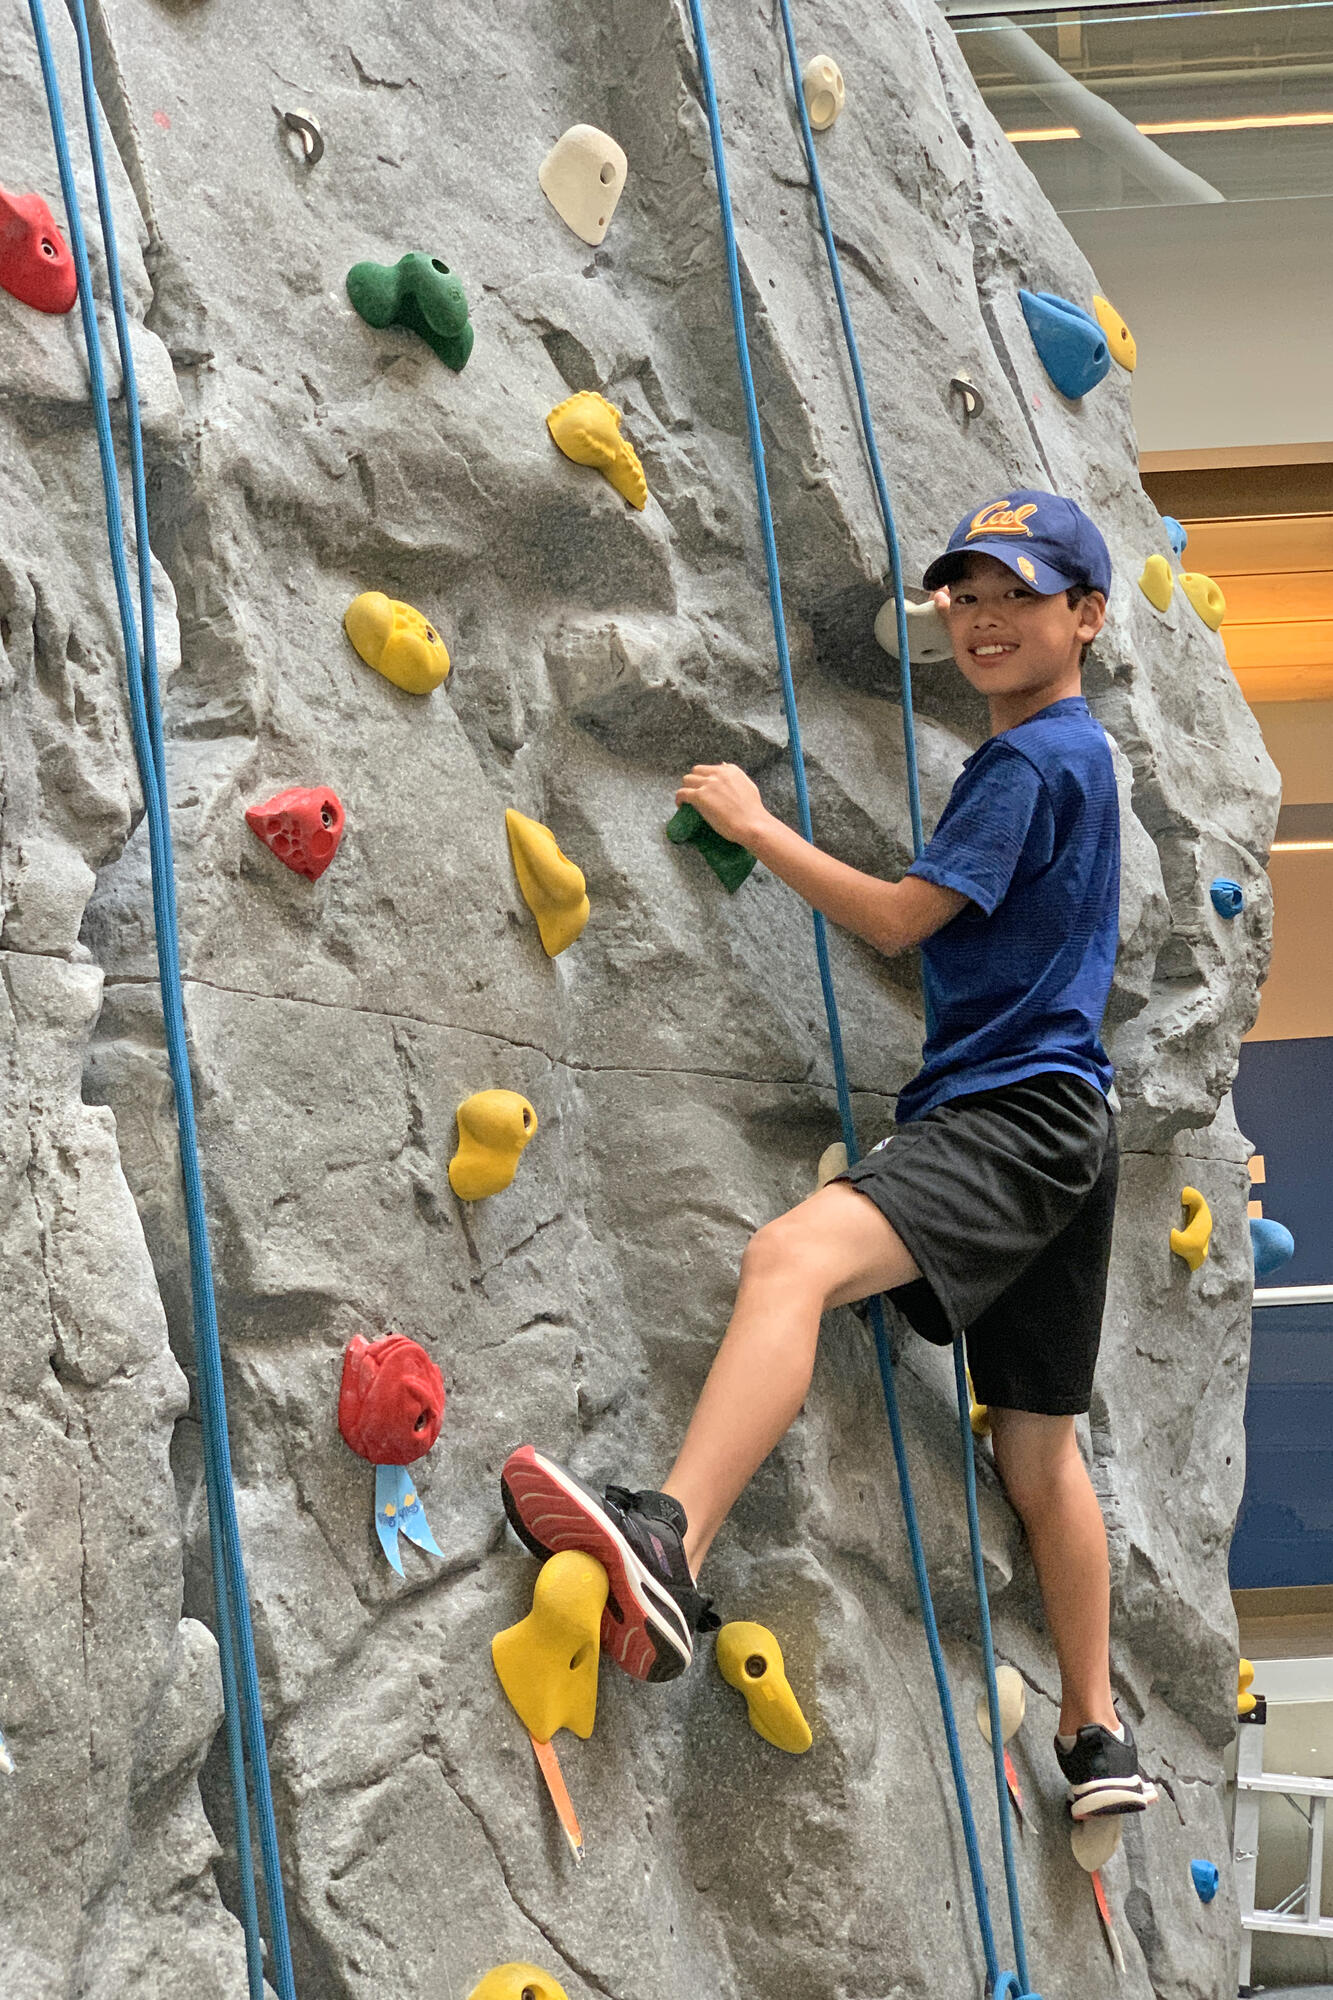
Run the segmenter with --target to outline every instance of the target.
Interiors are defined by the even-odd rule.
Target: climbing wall
[[[678,0],[262,6],[256,0],[101,0],[91,10],[143,399],[193,1058],[246,1549],[302,2000],[464,2000],[484,1970],[535,1960],[574,2000],[964,2000],[981,1990],[981,1962],[868,1336],[848,1314],[828,1325],[806,1414],[743,1498],[706,1580],[728,1614],[774,1628],[815,1733],[801,1760],[749,1731],[741,1702],[704,1659],[689,1679],[650,1691],[606,1669],[596,1733],[562,1743],[589,1855],[580,1872],[491,1669],[489,1638],[526,1608],[533,1565],[506,1535],[496,1474],[530,1436],[593,1479],[656,1482],[668,1462],[720,1331],[746,1233],[805,1192],[838,1130],[804,907],[760,869],[732,899],[690,849],[664,839],[677,773],[696,758],[741,761],[791,811],[715,196],[688,19]],[[6,2000],[237,2000],[246,1992],[225,1774],[175,1140],[157,1000],[149,882],[76,317],[43,317],[0,293],[0,1720],[17,1768],[0,1782],[0,1918]],[[1067,403],[1044,374],[1018,288],[1090,302],[1094,277],[984,106],[929,0],[803,0],[803,53],[832,54],[847,80],[839,123],[818,141],[912,579],[969,504],[1014,485],[1056,486],[1104,527],[1117,568],[1111,615],[1086,677],[1118,752],[1126,868],[1111,1042],[1122,1097],[1125,1168],[1097,1397],[1084,1437],[1111,1530],[1116,1679],[1163,1799],[1104,1871],[1131,2000],[1203,2000],[1234,1990],[1235,1904],[1228,1880],[1205,1908],[1190,1884],[1195,1857],[1224,1861],[1222,1754],[1233,1726],[1235,1636],[1225,1556],[1241,1486],[1250,1260],[1246,1151],[1226,1093],[1267,955],[1275,779],[1220,642],[1179,592],[1159,612],[1136,585],[1144,560],[1169,549],[1138,482],[1127,373]],[[897,676],[871,626],[885,595],[883,554],[778,37],[769,7],[711,0],[710,12],[818,837],[850,862],[892,875],[910,856]],[[1089,1880],[1071,1858],[1050,1751],[1053,1668],[1029,1563],[983,1452],[982,1518],[999,1652],[1028,1683],[1028,1722],[1015,1748],[1029,1812],[1019,1847],[1034,1983],[1049,2000],[1112,1990]],[[373,1475],[339,1440],[334,1411],[344,1345],[354,1334],[405,1333],[445,1376],[445,1430],[417,1477],[443,1555],[385,1565],[370,1523]],[[992,1883],[999,1884],[947,1357],[905,1336],[898,1370]],[[922,1028],[912,966],[832,944],[863,1140],[887,1128]],[[353,263],[429,254],[465,284],[476,347],[455,374],[411,333],[373,330],[353,311],[343,282]],[[26,6],[0,0],[0,182],[60,203]],[[465,1208],[450,1191],[455,1108],[471,1091],[522,1093],[540,1125],[511,1189]],[[508,807],[546,824],[587,875],[592,916],[558,959],[546,957],[513,879]],[[619,141],[630,176],[603,246],[566,229],[540,192],[537,168],[576,121]],[[427,699],[362,665],[343,635],[356,594],[409,601],[444,635],[454,671]],[[985,728],[984,711],[950,663],[917,669],[918,730],[927,825]],[[570,464],[545,430],[557,402],[594,389],[623,409],[650,497],[636,512],[593,470]],[[246,829],[243,810],[292,785],[333,787],[347,828],[333,865],[311,883]],[[1196,1273],[1169,1251],[1182,1186],[1197,1187],[1214,1217],[1211,1255]],[[312,110],[327,150],[308,166],[282,111]],[[1247,897],[1227,923],[1209,884],[1233,878]],[[966,370],[985,398],[968,419],[949,377]],[[52,21],[72,105],[72,38]]]

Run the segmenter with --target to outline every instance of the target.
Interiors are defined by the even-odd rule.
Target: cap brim
[[[1084,579],[1064,573],[1017,548],[1007,541],[979,539],[963,548],[947,552],[929,566],[922,579],[923,587],[933,591],[959,578],[970,554],[980,553],[993,556],[1041,595],[1054,595],[1076,586],[1089,587]]]

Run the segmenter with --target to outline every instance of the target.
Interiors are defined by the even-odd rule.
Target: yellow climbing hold
[[[1150,603],[1160,612],[1165,612],[1170,603],[1174,587],[1174,574],[1166,557],[1155,553],[1147,559],[1139,581],[1139,587]]]
[[[368,591],[355,598],[344,615],[345,631],[362,659],[406,692],[426,695],[447,678],[451,662],[444,641],[424,616],[413,607],[377,591]]]
[[[518,1093],[503,1089],[492,1089],[473,1094],[457,1107],[459,1145],[447,1168],[451,1187],[460,1199],[474,1201],[502,1191],[512,1183],[521,1152],[538,1129],[537,1115],[531,1104]]]
[[[469,1995],[467,2000],[568,2000],[565,1990],[553,1977],[528,1963],[511,1962],[488,1972]]]
[[[774,1635],[760,1624],[738,1620],[723,1626],[717,1637],[716,1660],[724,1679],[745,1696],[751,1725],[766,1741],[791,1754],[800,1754],[811,1748],[812,1733],[786,1678],[782,1652]]]
[[[565,400],[550,412],[546,421],[553,440],[571,461],[597,468],[630,505],[641,511],[646,505],[647,486],[641,463],[632,445],[620,434],[621,412],[596,391],[582,391]]]
[[[849,1165],[847,1147],[842,1140],[829,1145],[821,1155],[817,1167],[816,1189],[820,1189],[847,1172]]]
[[[1220,627],[1226,614],[1226,599],[1221,589],[1211,577],[1199,572],[1182,572],[1178,579],[1181,588],[1204,623],[1216,632]]]
[[[1126,323],[1110,301],[1103,296],[1095,294],[1093,298],[1094,314],[1105,335],[1112,360],[1130,373],[1136,368],[1137,353],[1136,342]]]
[[[505,814],[512,861],[522,895],[536,919],[543,947],[551,958],[566,950],[579,936],[589,920],[590,907],[584,874],[561,850],[549,828],[511,808]]]
[[[1237,1709],[1238,1716],[1244,1716],[1253,1712],[1257,1705],[1258,1697],[1251,1691],[1255,1672],[1253,1663],[1242,1657],[1239,1662]]]
[[[546,1744],[559,1728],[567,1728],[586,1740],[592,1733],[596,1714],[601,1620],[609,1592],[605,1568],[591,1555],[572,1548],[554,1555],[543,1565],[536,1582],[531,1613],[519,1623],[497,1634],[492,1643],[493,1664],[506,1694],[531,1737]]]
[[[1187,1186],[1181,1190],[1181,1204],[1185,1211],[1187,1220],[1184,1228],[1173,1228],[1169,1235],[1171,1252],[1181,1257],[1192,1271],[1197,1270],[1207,1258],[1213,1223],[1210,1209],[1203,1195],[1195,1189]]]
[[[991,1425],[988,1406],[981,1404],[977,1401],[969,1369],[965,1371],[970,1402],[970,1425],[974,1437],[984,1437],[991,1433]]]

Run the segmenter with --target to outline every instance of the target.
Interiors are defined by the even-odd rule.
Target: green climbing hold
[[[730,893],[735,893],[755,867],[757,857],[746,848],[726,838],[713,829],[693,805],[682,804],[667,825],[667,836],[673,843],[694,845]]]
[[[418,253],[407,253],[394,266],[365,261],[354,266],[347,275],[346,288],[356,311],[373,327],[401,326],[421,336],[448,367],[460,372],[471,354],[474,338],[467,300],[460,280],[444,261]]]

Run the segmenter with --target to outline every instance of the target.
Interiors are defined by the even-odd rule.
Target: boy
[[[1156,1799],[1114,1703],[1109,1676],[1109,1564],[1104,1523],[1075,1438],[1075,1416],[1088,1409],[1106,1285],[1118,1170],[1109,1063],[1098,1039],[1118,940],[1119,816],[1110,745],[1081,698],[1081,664],[1105,617],[1112,567],[1102,534],[1072,501],[1027,489],[1005,495],[964,520],[926,573],[964,678],[988,699],[992,736],[967,760],[929,845],[900,882],[868,876],[823,853],[765,810],[756,786],[735,765],[696,765],[677,793],[723,835],[744,844],[806,901],[887,954],[921,946],[933,1022],[919,1073],[898,1098],[895,1132],[850,1171],[756,1233],[745,1251],[735,1309],[663,1492],[608,1488],[603,1500],[529,1445],[512,1452],[501,1477],[506,1513],[533,1554],[583,1547],[607,1567],[611,1594],[602,1634],[611,1656],[638,1679],[670,1680],[691,1662],[693,1632],[718,1624],[694,1579],[735,1499],[798,1414],[809,1388],[822,1313],[885,1291],[924,1338],[946,1345],[964,1332],[977,1399],[989,1406],[996,1468],[1025,1527],[1062,1676],[1057,1754],[1075,1819],[1141,1810]]]

